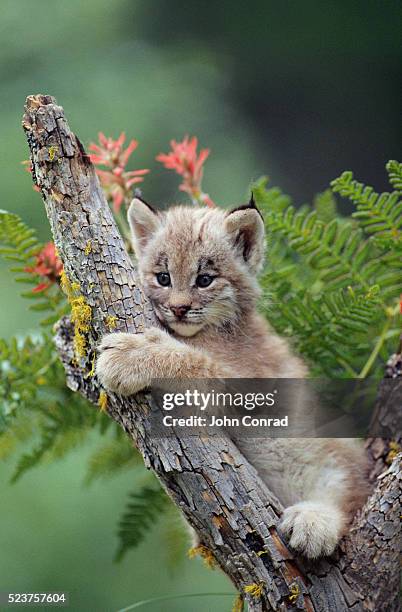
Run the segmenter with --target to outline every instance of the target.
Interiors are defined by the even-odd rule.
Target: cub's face
[[[258,291],[255,276],[262,263],[264,248],[264,226],[259,213],[253,204],[228,212],[218,209],[178,206],[164,212],[157,212],[141,200],[135,199],[131,204],[128,215],[143,288],[147,296],[151,300],[157,316],[166,326],[180,336],[193,336],[205,327],[212,326],[236,325],[243,313],[254,307]]]

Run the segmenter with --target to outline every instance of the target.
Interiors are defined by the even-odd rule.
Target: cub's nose
[[[186,313],[190,310],[190,305],[181,305],[179,306],[171,306],[170,308],[171,310],[178,319],[182,319]]]

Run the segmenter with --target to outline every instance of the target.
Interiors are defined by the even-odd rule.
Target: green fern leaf
[[[120,561],[130,548],[135,548],[144,538],[146,534],[153,526],[156,520],[165,509],[170,502],[170,500],[160,486],[158,488],[154,487],[144,486],[140,491],[130,494],[130,501],[119,523],[118,535],[120,541],[118,550],[116,556],[116,561]]]
[[[399,199],[400,195],[398,191],[379,194],[374,191],[372,187],[365,185],[354,180],[352,172],[346,171],[338,178],[332,181],[331,184],[333,191],[347,198],[356,205],[357,211],[353,213],[353,217],[359,220],[367,233],[379,235],[380,238],[389,240],[398,248],[402,247],[402,238],[401,234],[402,222],[402,208]]]
[[[362,228],[356,227],[356,222],[333,219],[326,225],[318,218],[317,212],[306,209],[297,212],[290,206],[285,212],[271,212],[266,215],[266,223],[268,235],[279,240],[286,239],[288,247],[304,258],[305,266],[299,265],[299,277],[311,284],[324,283],[328,292],[351,286],[360,288],[367,293],[373,284],[381,284],[378,280],[380,271],[386,267],[393,274],[400,274],[400,260],[399,253],[380,248],[376,237],[365,238]],[[388,289],[382,301],[384,305],[391,293]],[[268,243],[268,259],[270,254]]]
[[[250,189],[259,208],[263,211],[274,211],[279,212],[284,210],[291,205],[291,197],[285,194],[277,187],[273,187],[267,188],[270,179],[266,176],[264,176],[250,184]]]
[[[60,389],[57,388],[57,379],[53,379],[52,393],[47,396],[45,392],[37,396],[37,402],[33,407],[31,401],[28,405],[29,410],[37,413],[37,431],[40,437],[39,442],[29,451],[24,453],[17,463],[11,482],[15,482],[30,469],[47,460],[54,461],[63,457],[72,449],[78,446],[93,428],[98,417],[98,413],[94,411],[84,399],[65,388],[64,377],[59,381]],[[59,395],[61,401],[54,400]]]
[[[141,456],[132,445],[126,437],[121,436],[112,440],[103,442],[101,447],[94,452],[90,457],[87,471],[86,480],[87,485],[97,478],[107,478],[115,475],[116,472],[126,468],[141,464]]]
[[[394,160],[390,160],[386,165],[386,169],[388,173],[390,183],[393,188],[397,191],[402,192],[402,164]]]
[[[379,299],[378,288],[372,287],[370,292],[338,290],[330,292],[326,290],[315,295],[309,290],[304,290],[286,297],[282,303],[278,303],[275,309],[268,308],[267,313],[269,319],[277,330],[292,337],[296,342],[299,352],[309,359],[313,365],[313,370],[316,374],[323,373],[331,377],[340,376],[347,370],[347,375],[356,374],[355,367],[359,362],[359,358],[367,354],[367,347],[363,350],[369,336],[369,330],[378,318],[380,312],[378,308]]]
[[[336,201],[331,190],[329,188],[323,192],[318,194],[314,197],[313,204],[315,210],[317,214],[318,219],[325,223],[329,223],[335,219],[337,215],[337,206]]]
[[[11,271],[15,273],[15,281],[21,283],[34,284],[38,285],[44,279],[36,274],[31,274],[27,277],[27,268],[34,268],[35,260],[35,255],[40,251],[43,246],[37,239],[35,231],[29,227],[16,215],[0,209],[0,253],[6,261],[13,262],[17,262],[21,265],[11,267]],[[35,302],[30,307],[31,310],[40,311],[51,311],[57,314],[59,319],[66,310],[66,301],[57,283],[43,292],[36,293],[31,290],[20,295]],[[54,318],[48,323],[48,317],[42,322],[42,326],[53,324]]]
[[[41,461],[45,454],[51,447],[53,443],[52,435],[52,431],[48,430],[43,431],[41,440],[38,446],[36,446],[34,450],[28,453],[24,453],[19,459],[10,482],[13,483],[17,482],[25,472],[34,467]]]
[[[33,265],[33,257],[40,249],[42,245],[35,237],[35,231],[24,224],[20,217],[16,215],[0,209],[0,252],[6,260],[13,261],[18,261],[28,266]]]

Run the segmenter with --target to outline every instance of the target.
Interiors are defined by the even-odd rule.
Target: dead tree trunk
[[[369,443],[375,474],[382,473],[368,502],[335,557],[313,564],[294,556],[275,528],[282,509],[279,503],[230,440],[214,438],[156,439],[149,432],[149,412],[161,410],[144,393],[129,399],[110,394],[105,398],[96,379],[89,376],[98,341],[109,329],[112,316],[116,331],[139,332],[153,321],[153,314],[137,282],[134,270],[96,176],[94,169],[79,140],[70,130],[62,109],[51,96],[37,95],[27,97],[23,125],[31,152],[34,182],[40,187],[56,245],[70,283],[75,283],[83,304],[90,308],[90,330],[85,336],[85,356],[77,363],[73,351],[74,326],[67,318],[59,322],[56,343],[66,371],[67,385],[96,404],[102,399],[110,416],[120,424],[142,454],[147,467],[153,469],[168,493],[198,533],[201,540],[247,601],[251,611],[303,610],[331,612],[377,610],[383,612],[398,611],[398,559],[401,548],[400,524],[402,485],[401,454],[387,467],[383,461],[388,448],[379,441]]]

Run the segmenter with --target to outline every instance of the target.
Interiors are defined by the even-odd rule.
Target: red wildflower
[[[131,155],[138,145],[138,141],[132,139],[125,150],[123,147],[125,140],[125,134],[121,133],[118,139],[114,140],[101,132],[98,134],[99,144],[91,143],[88,150],[92,151],[90,158],[95,165],[99,165],[106,166],[107,170],[95,169],[108,198],[112,199],[115,212],[117,213],[125,200],[127,204],[131,198],[131,187],[135,184],[143,181],[143,176],[150,171],[147,169],[125,171],[125,168]]]
[[[160,153],[156,158],[159,161],[168,169],[174,170],[184,178],[179,188],[189,194],[194,203],[202,203],[212,207],[215,205],[208,195],[202,192],[201,185],[203,174],[203,166],[210,153],[209,149],[203,149],[197,154],[198,139],[195,137],[190,138],[186,135],[181,142],[170,141],[171,151],[167,154]]]
[[[63,265],[56,252],[55,246],[53,242],[48,242],[36,256],[36,262],[34,266],[25,268],[25,271],[29,273],[38,275],[48,280],[39,283],[33,290],[34,293],[43,291],[58,281],[63,269]]]

